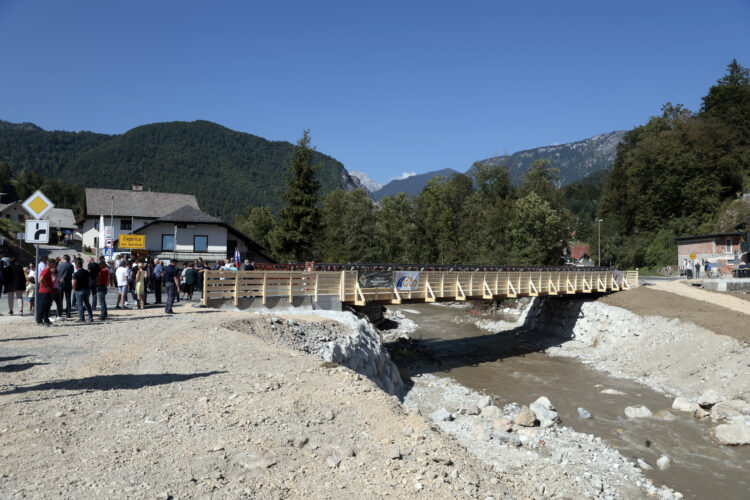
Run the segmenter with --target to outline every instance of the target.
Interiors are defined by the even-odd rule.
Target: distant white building
[[[83,246],[99,247],[99,226],[103,215],[105,227],[110,225],[110,219],[114,220],[114,255],[119,251],[118,239],[121,234],[145,234],[146,252],[152,257],[167,259],[174,257],[185,262],[200,257],[207,261],[231,258],[237,248],[242,259],[246,258],[260,262],[273,262],[264,248],[251,239],[220,219],[200,211],[195,195],[189,195],[143,191],[142,185],[136,184],[132,191],[86,188],[86,213],[83,223]]]
[[[134,231],[134,234],[145,234],[146,248],[150,256],[165,259],[175,258],[180,261],[189,261],[199,257],[208,262],[233,257],[237,248],[242,259],[246,258],[258,262],[273,262],[265,249],[246,236],[216,217],[204,213],[190,206],[186,206],[151,222]]]
[[[199,210],[197,201],[194,195],[152,192],[142,190],[142,185],[134,184],[132,190],[121,190],[90,188],[85,189],[86,202],[82,224],[83,245],[93,248],[100,248],[99,238],[100,234],[99,227],[102,215],[106,226],[113,225],[113,241],[117,241],[120,234],[130,234],[139,228],[184,206],[189,206]]]

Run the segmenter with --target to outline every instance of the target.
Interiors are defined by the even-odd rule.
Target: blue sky
[[[668,100],[698,110],[701,98],[733,58],[750,67],[750,0],[681,1],[661,0],[618,2],[590,1],[399,2],[315,1],[236,2],[0,0],[0,119],[14,122],[29,121],[48,129],[121,133],[138,125],[163,121],[204,119],[270,139],[295,141],[308,127],[317,149],[342,161],[349,170],[362,170],[379,183],[407,172],[423,172],[448,167],[465,171],[474,160],[549,144],[569,142],[642,124]]]

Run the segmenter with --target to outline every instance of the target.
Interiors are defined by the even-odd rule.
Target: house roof
[[[222,222],[220,218],[212,216],[203,212],[198,209],[188,205],[186,205],[162,217],[153,222],[169,222],[192,223],[218,223]]]
[[[699,235],[691,236],[675,237],[673,241],[684,241],[704,239],[708,239],[720,237],[733,236],[740,236],[743,234],[739,232],[722,232],[724,233],[719,233]]]
[[[25,208],[24,210],[20,201],[14,201],[7,204],[0,204],[0,212],[1,212],[15,205],[17,209],[19,209],[23,210],[23,213],[26,214]]]
[[[77,226],[74,214],[71,209],[63,208],[52,208],[46,213],[42,219],[50,221],[50,225],[53,227],[66,228],[75,228]],[[0,212],[1,212],[13,206],[20,210],[23,215],[29,218],[29,215],[23,207],[22,203],[19,201],[15,201],[8,204],[0,204]]]
[[[112,196],[114,196],[114,215],[152,219],[162,217],[176,211],[182,207],[189,206],[199,210],[198,204],[194,195],[145,191],[120,190],[92,188],[85,188],[85,195],[86,199],[85,212],[87,216],[111,215],[112,207]]]
[[[589,255],[590,250],[588,245],[578,245],[573,248],[571,252],[571,256],[574,260],[578,260],[584,257]]]
[[[42,218],[48,220],[49,220],[52,227],[65,228],[75,228],[77,226],[74,214],[71,209],[61,208],[53,208]]]

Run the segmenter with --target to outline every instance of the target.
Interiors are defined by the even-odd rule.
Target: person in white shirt
[[[125,261],[123,258],[115,273],[118,289],[118,295],[115,309],[126,309],[126,295],[128,287],[128,269]]]

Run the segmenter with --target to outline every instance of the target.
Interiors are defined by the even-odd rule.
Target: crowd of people
[[[110,287],[116,287],[117,295],[115,309],[145,308],[148,304],[159,305],[164,304],[166,314],[173,314],[173,303],[182,300],[192,301],[195,292],[202,292],[203,274],[206,269],[253,270],[255,264],[246,259],[244,264],[230,260],[219,260],[211,268],[200,258],[179,265],[175,259],[165,263],[157,258],[132,258],[128,255],[117,255],[109,264],[103,256],[96,259],[90,255],[85,259],[79,254],[72,258],[67,254],[57,258],[40,257],[37,270],[33,262],[23,267],[14,256],[7,257],[0,251],[0,295],[6,293],[9,313],[23,315],[25,309],[35,316],[37,324],[50,326],[53,319],[63,321],[72,317],[72,311],[77,310],[77,322],[94,321],[94,311],[99,310],[99,321],[105,321],[108,317],[106,295]],[[166,296],[162,303],[163,291]],[[51,315],[54,304],[55,314]]]

